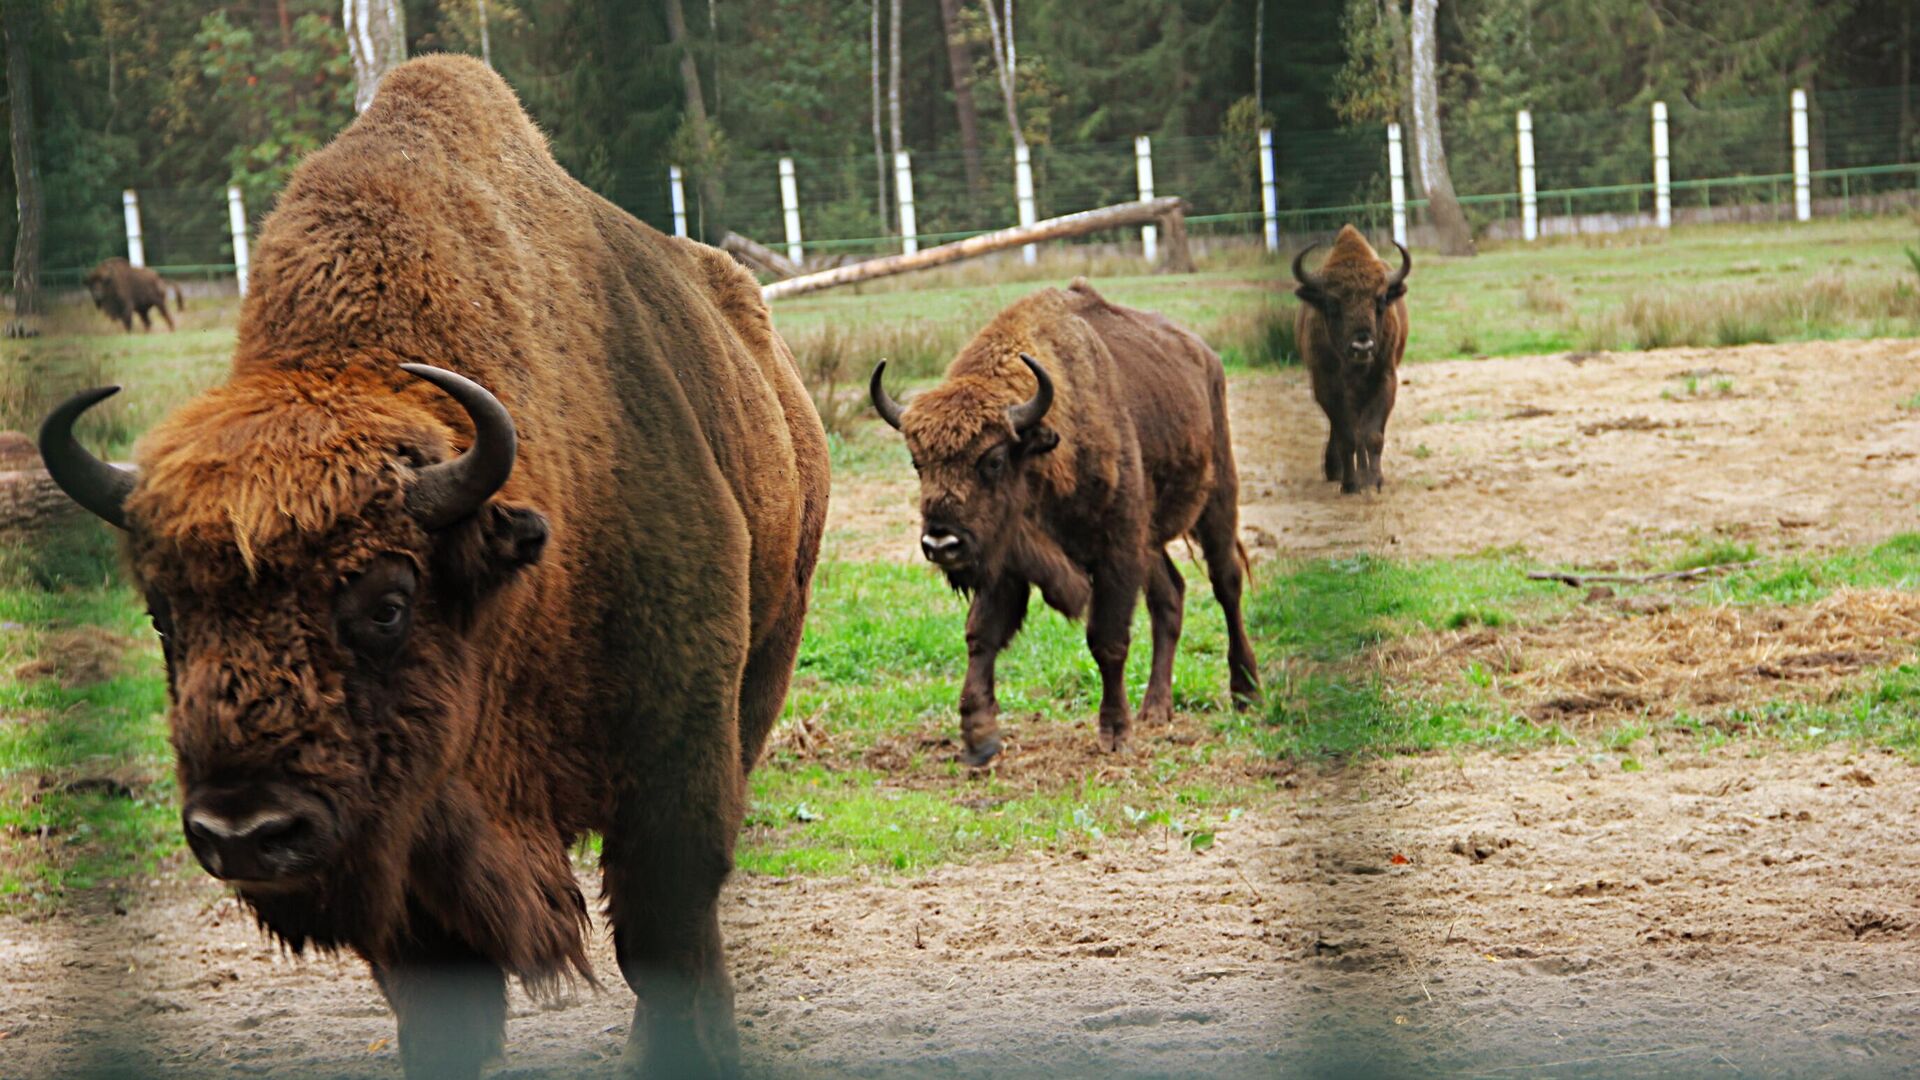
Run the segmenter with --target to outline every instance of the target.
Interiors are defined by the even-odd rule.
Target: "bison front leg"
[[[1117,752],[1126,748],[1131,722],[1125,683],[1125,667],[1130,645],[1131,620],[1142,586],[1143,571],[1137,562],[1116,562],[1095,567],[1087,634],[1088,646],[1099,670],[1102,682],[1102,698],[1099,710],[1099,746],[1102,751]]]
[[[505,976],[501,969],[439,925],[416,905],[410,905],[408,940],[399,954],[385,962],[373,964],[373,973],[397,1018],[399,1053],[408,1080],[470,1080],[480,1075],[484,1063],[501,1052],[506,1008]]]
[[[960,703],[962,736],[964,745],[960,761],[971,767],[983,767],[1003,749],[998,730],[998,708],[995,687],[995,667],[997,656],[1013,638],[1022,624],[1028,603],[1029,584],[1008,574],[974,595],[966,626],[968,662]]]

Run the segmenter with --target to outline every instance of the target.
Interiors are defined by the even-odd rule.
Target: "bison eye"
[[[996,481],[1005,473],[1008,462],[1006,446],[997,446],[980,457],[977,466],[977,470],[983,481],[990,482]]]
[[[405,617],[406,611],[402,604],[393,600],[387,600],[379,605],[369,616],[369,622],[378,629],[389,630],[398,626]]]

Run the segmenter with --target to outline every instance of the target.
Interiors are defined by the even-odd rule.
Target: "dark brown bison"
[[[229,381],[181,407],[142,438],[132,474],[87,456],[69,432],[76,415],[112,389],[83,394],[51,414],[41,436],[48,469],[76,500],[128,532],[130,563],[164,645],[184,828],[191,851],[291,947],[350,948],[367,959],[396,1016],[407,1073],[472,1077],[502,1043],[506,973],[540,989],[588,968],[581,935],[588,919],[568,849],[590,831],[603,835],[603,890],[621,971],[640,999],[628,1050],[652,1076],[697,1075],[730,1069],[738,1048],[716,907],[743,812],[744,784],[787,692],[824,520],[828,466],[822,427],[752,280],[719,251],[656,233],[566,176],[504,82],[477,60],[441,54],[395,68],[363,117],[300,166],[261,232]]]
[[[1198,337],[1160,316],[1111,304],[1080,280],[1067,290],[1048,289],[1009,306],[962,349],[939,386],[900,406],[884,390],[884,362],[874,370],[869,392],[881,417],[904,434],[920,479],[923,554],[943,571],[951,585],[972,597],[965,635],[969,661],[960,704],[966,763],[981,766],[1001,750],[994,685],[994,661],[1023,623],[1031,587],[1069,618],[1087,614],[1087,641],[1103,680],[1098,742],[1105,751],[1124,748],[1131,723],[1124,680],[1132,614],[1144,586],[1151,619],[1154,657],[1139,716],[1150,724],[1170,720],[1172,666],[1182,620],[1184,581],[1164,548],[1185,535],[1198,540],[1228,626],[1230,689],[1242,703],[1258,692],[1256,664],[1240,612],[1247,557],[1237,538],[1237,487],[1221,361]]]
[[[97,308],[131,332],[133,316],[138,314],[144,329],[151,329],[149,309],[157,310],[171,331],[176,328],[166,304],[166,293],[171,290],[177,310],[184,311],[183,299],[178,286],[167,282],[151,269],[133,266],[124,258],[114,257],[104,261],[87,274],[86,285]]]
[[[1347,224],[1337,235],[1333,247],[1317,271],[1304,270],[1304,259],[1317,243],[1296,254],[1292,271],[1299,284],[1295,294],[1303,301],[1296,315],[1296,338],[1316,399],[1329,420],[1330,432],[1324,458],[1324,478],[1339,481],[1344,494],[1384,485],[1380,465],[1386,425],[1397,394],[1397,370],[1405,348],[1409,326],[1404,285],[1412,264],[1409,253],[1396,241],[1402,266],[1391,273],[1359,231]]]

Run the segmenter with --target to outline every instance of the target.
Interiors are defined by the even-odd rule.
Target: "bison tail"
[[[1236,536],[1235,540],[1236,556],[1239,562],[1247,588],[1251,589],[1254,584],[1254,574],[1249,554],[1243,542]]]
[[[184,296],[182,291],[177,283],[170,283],[170,287],[173,293],[176,312],[184,312]]]

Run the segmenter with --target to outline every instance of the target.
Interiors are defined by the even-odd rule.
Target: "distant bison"
[[[600,834],[604,899],[619,968],[641,1001],[628,1034],[629,1058],[652,1077],[704,1076],[737,1068],[737,1030],[716,905],[745,809],[746,778],[782,708],[798,647],[827,506],[827,443],[815,410],[752,278],[718,250],[659,234],[568,177],[503,80],[476,60],[440,54],[395,67],[362,117],[298,167],[261,231],[228,380],[177,409],[140,440],[137,475],[94,459],[72,437],[73,420],[112,388],[80,394],[47,418],[40,442],[50,473],[78,503],[127,531],[131,568],[161,635],[186,845],[290,948],[351,949],[366,959],[395,1014],[406,1074],[474,1078],[503,1042],[508,973],[540,990],[587,968],[587,909],[569,852],[588,833]]]
[[[1131,726],[1124,676],[1133,611],[1144,586],[1151,620],[1154,656],[1139,716],[1148,723],[1170,721],[1172,664],[1182,622],[1184,583],[1165,547],[1185,535],[1198,540],[1226,620],[1231,691],[1242,703],[1258,692],[1257,669],[1240,610],[1247,555],[1237,539],[1237,477],[1228,427],[1225,379],[1220,360],[1197,336],[1157,315],[1113,305],[1079,280],[1068,290],[1049,289],[1007,307],[960,351],[941,385],[901,406],[883,387],[884,362],[873,373],[869,394],[880,416],[904,434],[920,479],[923,554],[972,600],[965,633],[969,663],[960,701],[965,763],[982,766],[1000,751],[994,683],[995,658],[1017,632],[1026,613],[1030,586],[1068,617],[1087,616],[1087,641],[1103,680],[1098,742],[1103,750],[1123,749]]]
[[[1359,231],[1349,224],[1341,229],[1329,254],[1316,272],[1304,270],[1304,259],[1317,243],[1297,253],[1292,265],[1301,304],[1296,317],[1296,342],[1307,368],[1315,398],[1329,419],[1330,431],[1324,457],[1324,478],[1340,481],[1343,494],[1384,486],[1380,463],[1386,425],[1395,402],[1398,369],[1406,344],[1409,325],[1404,284],[1411,267],[1410,254],[1396,241],[1402,265],[1391,273]]]
[[[144,329],[151,329],[149,309],[157,310],[171,331],[176,327],[166,305],[166,293],[171,290],[177,310],[184,311],[183,299],[178,286],[167,282],[151,269],[133,266],[124,258],[114,257],[104,261],[87,274],[86,285],[97,308],[109,317],[118,321],[130,332],[134,315],[138,314]]]

